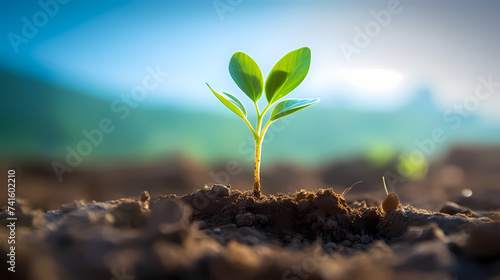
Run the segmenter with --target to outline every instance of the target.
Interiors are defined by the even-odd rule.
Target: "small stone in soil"
[[[367,235],[364,235],[360,237],[360,242],[365,245],[369,244],[373,242],[373,238],[372,237]]]
[[[349,240],[345,240],[340,244],[343,245],[345,247],[350,247],[352,246],[352,242]]]
[[[229,187],[219,184],[215,184],[214,186],[213,184],[212,190],[216,195],[221,197],[228,196],[230,195],[230,191]]]
[[[247,226],[251,226],[253,223],[255,219],[255,215],[252,213],[248,212],[248,213],[237,215],[235,219],[236,219],[236,224],[240,227]]]

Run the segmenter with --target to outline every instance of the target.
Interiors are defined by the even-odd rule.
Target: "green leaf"
[[[262,94],[263,90],[263,77],[260,69],[256,62],[252,58],[246,54],[242,52],[235,52],[231,58],[229,65],[229,71],[231,76],[234,81],[238,86],[252,101],[257,102],[260,98]]]
[[[286,99],[277,103],[275,107],[273,108],[270,119],[271,122],[291,114],[297,111],[307,107],[319,101],[319,97],[314,99]]]
[[[271,71],[266,79],[265,88],[267,101],[271,104],[277,101],[285,96],[293,90],[303,81],[307,74],[310,66],[311,56],[311,52],[309,48],[305,47],[291,52],[287,54],[275,64]]]
[[[239,99],[233,95],[229,94],[230,93],[223,92],[222,94],[218,93],[211,88],[208,83],[206,83],[207,85],[217,98],[228,108],[242,118],[245,119],[247,114],[246,109]]]

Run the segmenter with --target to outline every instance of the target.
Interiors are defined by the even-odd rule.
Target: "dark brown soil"
[[[86,201],[107,201],[122,197],[136,196],[146,187],[154,198],[162,194],[170,194],[185,195],[206,184],[210,186],[215,183],[225,183],[241,189],[252,189],[253,159],[248,162],[241,162],[241,172],[228,174],[227,161],[212,165],[205,165],[180,155],[170,158],[159,158],[155,161],[146,162],[126,161],[95,163],[80,166],[71,173],[66,174],[63,182],[59,182],[51,166],[52,160],[38,162],[30,160],[26,162],[0,161],[0,169],[5,172],[15,165],[17,178],[22,183],[16,191],[16,196],[27,199],[33,207],[45,211],[57,209],[63,204],[82,199]],[[402,204],[410,204],[418,208],[438,211],[446,201],[452,201],[475,210],[483,210],[488,211],[500,208],[500,149],[497,145],[490,147],[457,147],[429,163],[429,172],[425,177],[417,180],[395,180],[391,187],[388,180],[389,190],[397,193]],[[378,203],[386,197],[380,176],[388,172],[398,174],[397,158],[383,165],[375,165],[365,158],[347,158],[343,160],[337,159],[330,163],[326,162],[316,167],[307,167],[288,162],[277,163],[263,168],[262,173],[263,190],[265,194],[292,193],[302,188],[310,191],[328,186],[333,188],[336,193],[341,193],[349,186],[361,180],[346,196],[347,201],[366,201],[368,206],[373,206],[373,199]],[[7,192],[0,192],[0,207],[7,202]],[[470,191],[470,195],[465,196],[464,191]]]
[[[248,191],[243,192],[221,185],[213,185],[184,196],[167,195],[150,200],[149,195],[144,192],[139,198],[87,203],[79,201],[45,213],[30,209],[26,203],[17,212],[19,220],[16,239],[16,273],[7,272],[6,268],[1,268],[0,279],[129,279],[385,279],[497,279],[500,275],[500,214],[494,211],[484,212],[474,211],[451,203],[443,207],[443,213],[419,209],[406,205],[389,213],[382,212],[378,206],[366,207],[381,202],[368,201],[347,203],[345,199],[331,189],[321,189],[313,192],[301,191],[292,194],[264,195],[257,199]],[[9,234],[4,230],[8,215],[5,211],[0,213],[2,241]],[[5,264],[9,247],[4,242],[0,246],[0,261]]]
[[[310,192],[303,190],[291,195],[280,194],[267,196],[263,195],[258,199],[253,196],[251,191],[242,192],[238,191],[233,191],[222,185],[216,185],[211,189],[207,189],[179,198],[194,210],[192,219],[202,221],[201,229],[215,228],[234,223],[238,227],[252,227],[266,234],[267,242],[283,245],[287,245],[297,240],[311,244],[319,240],[323,242],[340,242],[354,236],[377,235],[377,226],[383,215],[377,207],[352,209],[348,206],[344,198],[337,194],[331,189]],[[157,203],[169,197],[163,197],[152,203],[152,210]]]

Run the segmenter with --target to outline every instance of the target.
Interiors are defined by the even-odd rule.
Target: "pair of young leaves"
[[[309,48],[305,47],[300,49],[290,52],[277,62],[270,72],[265,83],[265,93],[268,104],[272,104],[283,98],[298,86],[303,81],[307,74],[310,66],[311,53]],[[241,52],[237,52],[232,56],[229,66],[230,75],[241,90],[255,103],[261,98],[263,91],[263,76],[259,67],[255,61],[249,56]],[[271,112],[270,123],[311,105],[319,101],[319,99],[286,99],[278,102]],[[207,83],[210,89],[223,104],[243,119],[246,119],[247,113],[246,109],[240,100],[233,95],[226,92],[219,93],[213,90]]]

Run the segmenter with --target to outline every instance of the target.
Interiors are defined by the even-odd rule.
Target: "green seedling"
[[[271,123],[281,118],[291,114],[311,105],[319,101],[319,99],[282,99],[299,85],[303,81],[307,74],[310,66],[311,53],[309,48],[305,47],[287,54],[276,63],[268,75],[265,82],[265,94],[267,101],[266,107],[260,112],[257,102],[261,97],[264,90],[263,76],[259,67],[255,61],[245,53],[239,52],[234,53],[229,64],[229,71],[232,78],[238,86],[254,103],[257,115],[257,121],[255,129],[250,123],[247,118],[247,112],[245,107],[241,101],[235,96],[226,92],[219,93],[214,90],[207,84],[207,85],[216,97],[227,107],[237,115],[242,118],[250,130],[254,138],[255,144],[255,163],[253,192],[256,197],[260,197],[260,169],[261,153],[263,138]],[[266,124],[262,127],[264,116],[271,106],[276,103]]]

